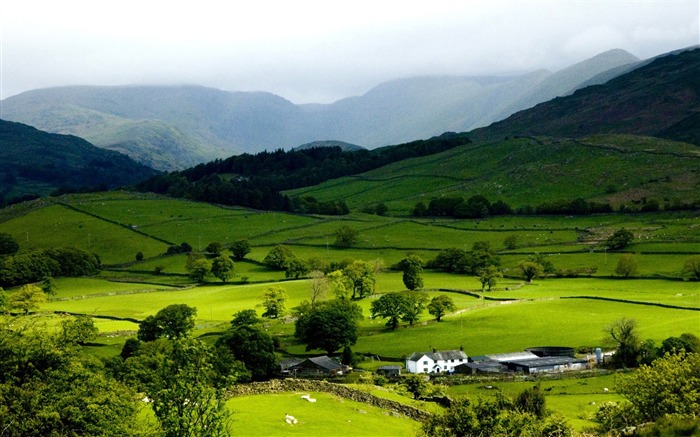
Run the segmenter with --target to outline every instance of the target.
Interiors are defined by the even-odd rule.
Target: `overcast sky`
[[[520,73],[545,68],[555,71],[612,48],[623,48],[641,59],[700,43],[700,0],[632,1],[445,1],[441,0],[365,1],[266,1],[148,1],[106,0],[70,1],[0,0],[1,49],[0,64],[0,99],[31,89],[67,85],[196,84],[228,90],[273,92],[296,103],[326,103],[365,92],[382,81],[417,75],[472,75]]]

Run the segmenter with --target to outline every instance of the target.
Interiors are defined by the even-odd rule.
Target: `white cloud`
[[[546,68],[557,70],[611,48],[623,48],[642,58],[698,43],[698,1],[581,1],[513,0],[467,2],[453,0],[411,1],[280,1],[269,0],[245,1],[185,1],[125,0],[74,1],[3,0],[0,4],[0,23],[2,43],[0,98],[33,88],[74,84],[193,83],[227,89],[272,91],[296,102],[329,101],[363,92],[382,81],[398,77],[427,74],[504,74]]]

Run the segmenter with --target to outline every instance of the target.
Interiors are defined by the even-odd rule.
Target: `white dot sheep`
[[[285,418],[286,423],[291,424],[289,425],[295,424],[298,422],[296,418],[293,416],[287,414],[286,413]]]

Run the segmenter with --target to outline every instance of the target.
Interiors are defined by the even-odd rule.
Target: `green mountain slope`
[[[153,169],[137,163],[123,154],[98,148],[80,138],[72,136],[47,133],[23,124],[0,120],[0,137],[2,145],[0,149],[0,174],[1,188],[0,195],[6,199],[32,194],[45,195],[59,188],[75,189],[100,187],[111,188],[135,183],[156,173]]]
[[[646,199],[656,199],[661,205],[665,202],[696,202],[700,200],[700,150],[694,145],[646,137],[615,135],[602,135],[575,140],[547,138],[519,138],[488,144],[469,144],[434,155],[402,161],[360,175],[332,180],[316,186],[285,192],[291,196],[309,195],[321,200],[344,199],[351,209],[382,202],[386,203],[392,211],[408,213],[419,200],[427,204],[432,197],[459,196],[466,198],[479,194],[493,201],[502,200],[514,207],[580,198],[619,205],[624,203],[631,206]]]
[[[663,137],[671,139],[680,139],[700,146],[700,138],[697,134],[697,114],[700,110],[700,48],[658,58],[654,61],[601,85],[581,89],[570,96],[558,98],[517,113],[504,120],[470,133],[470,137],[476,141],[492,141],[518,135],[543,135],[561,137],[578,137],[600,133],[621,133]]]

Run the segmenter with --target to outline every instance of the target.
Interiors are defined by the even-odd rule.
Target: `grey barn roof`
[[[426,352],[415,352],[408,357],[408,361],[418,361],[421,357],[426,356],[435,361],[441,360],[445,361],[452,360],[466,360],[467,356],[465,352],[460,350],[447,350],[449,351]]]

